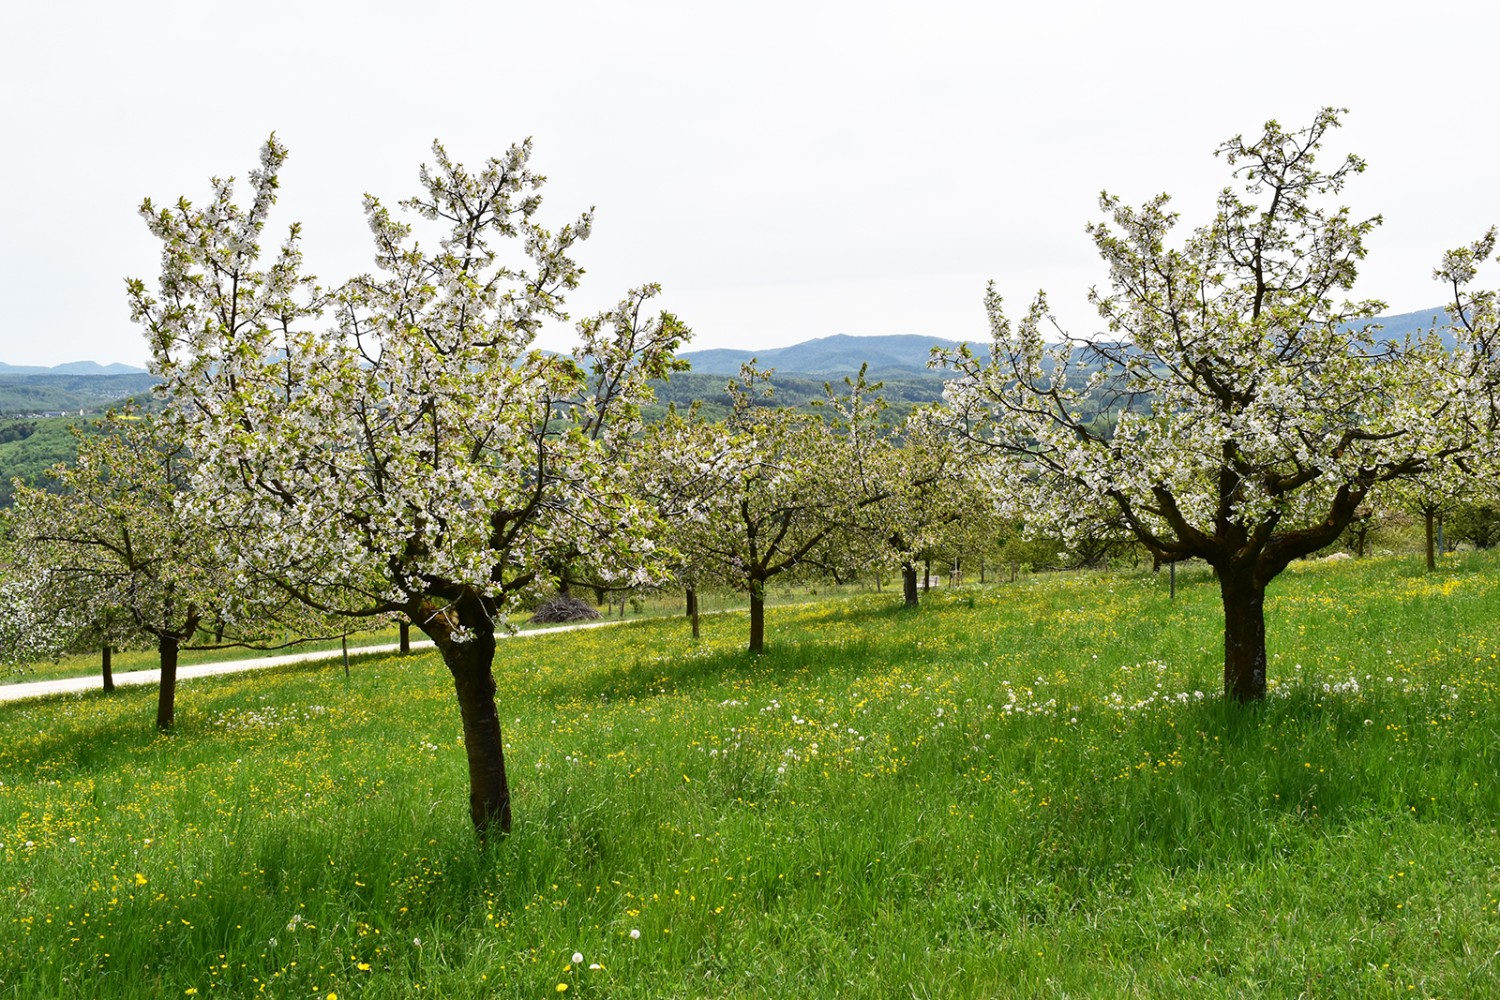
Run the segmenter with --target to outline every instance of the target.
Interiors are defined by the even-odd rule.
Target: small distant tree
[[[1346,527],[1343,537],[1345,546],[1357,557],[1363,558],[1368,550],[1373,536],[1377,530],[1385,526],[1387,519],[1373,504],[1368,503],[1359,508]]]
[[[1352,154],[1325,171],[1319,153],[1341,113],[1325,108],[1307,128],[1289,132],[1272,120],[1257,138],[1233,137],[1216,151],[1242,186],[1221,191],[1211,220],[1178,243],[1170,242],[1178,220],[1164,194],[1136,209],[1105,193],[1100,206],[1111,218],[1088,229],[1111,275],[1109,289],[1090,293],[1112,339],[1089,342],[1070,339],[1051,321],[1044,295],[1013,328],[992,285],[987,298],[993,340],[987,361],[964,349],[948,357],[961,376],[953,390],[955,402],[991,417],[978,438],[1003,459],[1000,487],[1022,509],[1048,510],[1070,532],[1117,517],[1158,561],[1202,558],[1217,570],[1225,619],[1224,682],[1226,696],[1245,702],[1265,696],[1267,663],[1264,606],[1266,587],[1292,561],[1332,543],[1380,485],[1420,475],[1436,463],[1477,445],[1474,410],[1459,400],[1469,355],[1446,353],[1433,337],[1404,343],[1377,340],[1369,322],[1382,304],[1344,301],[1378,217],[1360,220],[1328,203],[1366,164]],[[1088,426],[1083,414],[1119,410],[1108,434]]]
[[[669,369],[682,327],[667,313],[652,315],[643,307],[658,291],[646,285],[579,329],[582,343],[574,357],[548,355],[531,348],[544,323],[566,320],[565,301],[583,274],[571,254],[592,228],[591,212],[552,230],[540,222],[542,176],[532,170],[529,141],[472,171],[451,159],[439,143],[402,218],[371,195],[364,199],[378,269],[326,291],[302,272],[299,227],[264,261],[260,244],[287,152],[273,136],[250,177],[250,208],[235,205],[232,182],[216,180],[207,206],[143,204],[141,213],[164,247],[158,289],[129,282],[133,314],[147,331],[153,366],[198,463],[192,478],[194,503],[247,573],[320,612],[347,618],[400,615],[431,637],[451,675],[463,726],[470,790],[470,817],[480,836],[511,827],[511,802],[492,668],[495,640],[523,595],[545,584],[555,567],[577,557],[616,579],[648,584],[657,576],[652,510],[631,495],[622,470],[609,460],[638,428],[634,406],[649,396],[648,378]],[[611,377],[591,381],[584,370],[595,363]],[[330,312],[332,329],[315,329]]]
[[[1024,521],[1017,519],[1007,519],[997,525],[993,558],[1008,572],[1009,581],[1013,583],[1022,572],[1043,569],[1055,569],[1062,566],[1065,554],[1063,541],[1058,537],[1050,536],[1028,528]]]
[[[53,600],[60,590],[62,581],[55,581],[48,572],[39,573],[11,564],[0,577],[0,665],[12,673],[24,673],[35,663],[57,656],[62,650],[74,648],[86,625],[71,617],[79,609]],[[12,538],[13,520],[0,524],[6,538]]]
[[[814,572],[838,577],[851,571],[852,530],[860,521],[858,513],[884,496],[873,456],[879,444],[871,432],[873,403],[863,376],[849,380],[847,394],[829,392],[831,416],[757,404],[757,395],[770,395],[766,374],[748,364],[728,388],[734,406],[728,419],[716,425],[700,420],[696,409],[684,415],[674,413],[652,434],[651,449],[671,459],[657,465],[655,494],[684,497],[684,512],[670,525],[669,544],[683,554],[684,571],[695,583],[711,575],[748,594],[750,611],[749,652],[759,654],[765,649],[765,599],[767,582],[785,575]]]
[[[215,540],[180,502],[191,458],[164,425],[129,412],[111,419],[111,434],[79,436],[77,461],[51,468],[52,491],[17,483],[10,529],[22,577],[42,582],[24,605],[34,646],[53,654],[85,648],[155,645],[161,671],[156,724],[164,732],[174,726],[177,668],[180,650],[192,644],[204,622],[212,618],[234,633],[213,645],[235,645],[259,639],[284,622],[278,612],[285,599],[262,605],[251,600],[244,584],[220,558]]]
[[[1487,550],[1500,544],[1500,506],[1492,503],[1467,503],[1457,508],[1447,519],[1446,537],[1454,542],[1466,542],[1481,550]]]
[[[701,404],[696,401],[683,410],[671,404],[662,418],[647,425],[630,468],[639,494],[650,500],[659,515],[658,538],[673,580],[684,593],[684,610],[694,639],[699,638],[701,601],[700,589],[705,583],[726,579],[714,556],[696,543],[699,535],[708,528],[707,519],[717,497],[730,481],[723,468],[738,451],[739,441],[720,425],[703,420]]]
[[[866,516],[882,522],[869,528],[870,533],[884,538],[889,553],[894,553],[901,571],[904,606],[914,607],[919,605],[919,566],[942,554],[950,558],[982,548],[994,525],[993,503],[974,478],[975,462],[947,430],[949,416],[937,408],[920,408],[913,410],[898,429],[886,449],[884,499],[868,509]]]
[[[1478,485],[1469,471],[1455,462],[1434,464],[1421,474],[1399,483],[1393,483],[1387,493],[1386,502],[1419,518],[1423,524],[1425,564],[1428,571],[1435,570],[1439,536],[1445,517],[1465,506],[1474,497]]]

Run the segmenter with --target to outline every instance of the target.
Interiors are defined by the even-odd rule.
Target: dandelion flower
[[[630,939],[639,939],[641,935],[640,929],[633,928],[629,933]]]
[[[571,960],[574,965],[583,963],[583,955],[579,952],[574,952]]]
[[[565,992],[569,988],[567,983],[563,982],[559,982],[555,988],[556,992],[560,993]]]

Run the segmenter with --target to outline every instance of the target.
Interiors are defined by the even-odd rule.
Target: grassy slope
[[[1218,595],[1207,576],[1184,575],[1175,604],[1152,576],[1052,576],[986,592],[946,594],[913,615],[876,596],[772,612],[769,655],[745,659],[743,615],[711,616],[696,647],[679,619],[502,644],[496,669],[517,802],[517,832],[481,855],[464,820],[465,773],[452,695],[434,657],[364,662],[347,684],[336,667],[282,670],[185,686],[177,736],[151,735],[152,691],[31,703],[0,710],[0,996],[248,995],[369,997],[586,995],[1473,996],[1496,990],[1500,738],[1497,562],[1474,559],[1427,577],[1408,561],[1308,565],[1276,582],[1271,603],[1273,698],[1246,712],[1218,703]]]

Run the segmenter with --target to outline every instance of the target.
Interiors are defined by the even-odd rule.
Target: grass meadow
[[[1218,589],[1206,572],[1180,573],[1174,602],[1164,573],[1052,575],[932,595],[914,612],[887,593],[771,610],[766,656],[747,658],[744,614],[709,615],[697,644],[680,617],[502,642],[495,666],[516,806],[516,832],[480,851],[469,827],[459,720],[445,671],[434,655],[361,659],[348,681],[336,663],[187,682],[174,736],[155,735],[150,688],[0,705],[0,997],[43,997],[936,996],[1472,997],[1500,994],[1500,559],[1468,555],[1426,574],[1414,558],[1299,564],[1272,585],[1270,698],[1246,710],[1222,703]]]

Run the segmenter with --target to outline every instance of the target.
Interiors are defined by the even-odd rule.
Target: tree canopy
[[[543,585],[560,552],[586,560],[608,574],[648,581],[654,567],[651,508],[632,497],[611,452],[632,432],[650,379],[667,373],[685,329],[670,313],[647,314],[654,285],[627,292],[619,306],[578,324],[582,343],[572,357],[548,355],[531,347],[544,323],[567,320],[566,299],[584,273],[572,254],[592,229],[591,211],[549,230],[540,220],[542,176],[532,169],[529,141],[470,171],[434,143],[435,164],[421,167],[419,192],[393,211],[369,194],[363,204],[374,244],[375,270],[326,289],[302,271],[301,230],[293,224],[276,252],[263,261],[261,242],[287,152],[273,135],[251,175],[249,208],[235,204],[232,181],[215,180],[208,205],[142,206],[141,213],[164,247],[157,291],[137,279],[128,283],[134,317],[146,328],[156,372],[196,457],[191,503],[236,557],[240,569],[324,612],[347,616],[402,614],[434,640],[453,676],[464,725],[471,783],[471,816],[477,828],[510,827],[510,808],[491,668],[495,634],[528,589]]]
[[[960,375],[951,395],[961,410],[988,417],[972,435],[1002,458],[999,489],[1018,510],[1043,511],[1067,532],[1117,516],[1158,560],[1202,558],[1217,570],[1225,606],[1225,689],[1235,699],[1259,699],[1267,686],[1263,598],[1267,584],[1291,562],[1337,539],[1366,497],[1383,483],[1412,477],[1481,443],[1484,417],[1465,404],[1476,365],[1471,351],[1446,352],[1436,337],[1379,343],[1369,323],[1381,303],[1345,300],[1378,218],[1358,219],[1332,201],[1366,164],[1351,154],[1324,170],[1319,156],[1341,112],[1324,108],[1306,128],[1288,131],[1272,120],[1253,140],[1236,135],[1216,150],[1236,182],[1219,193],[1211,220],[1176,240],[1177,214],[1162,194],[1135,208],[1106,192],[1099,202],[1108,219],[1088,228],[1109,273],[1108,287],[1090,294],[1109,330],[1105,340],[1073,339],[1050,323],[1046,298],[1040,294],[1021,323],[1012,325],[992,284],[986,300],[993,336],[988,360],[965,350],[948,355]],[[1084,421],[1085,397],[1104,398],[1117,415],[1103,430]],[[1073,371],[1085,361],[1098,366],[1081,386]]]

